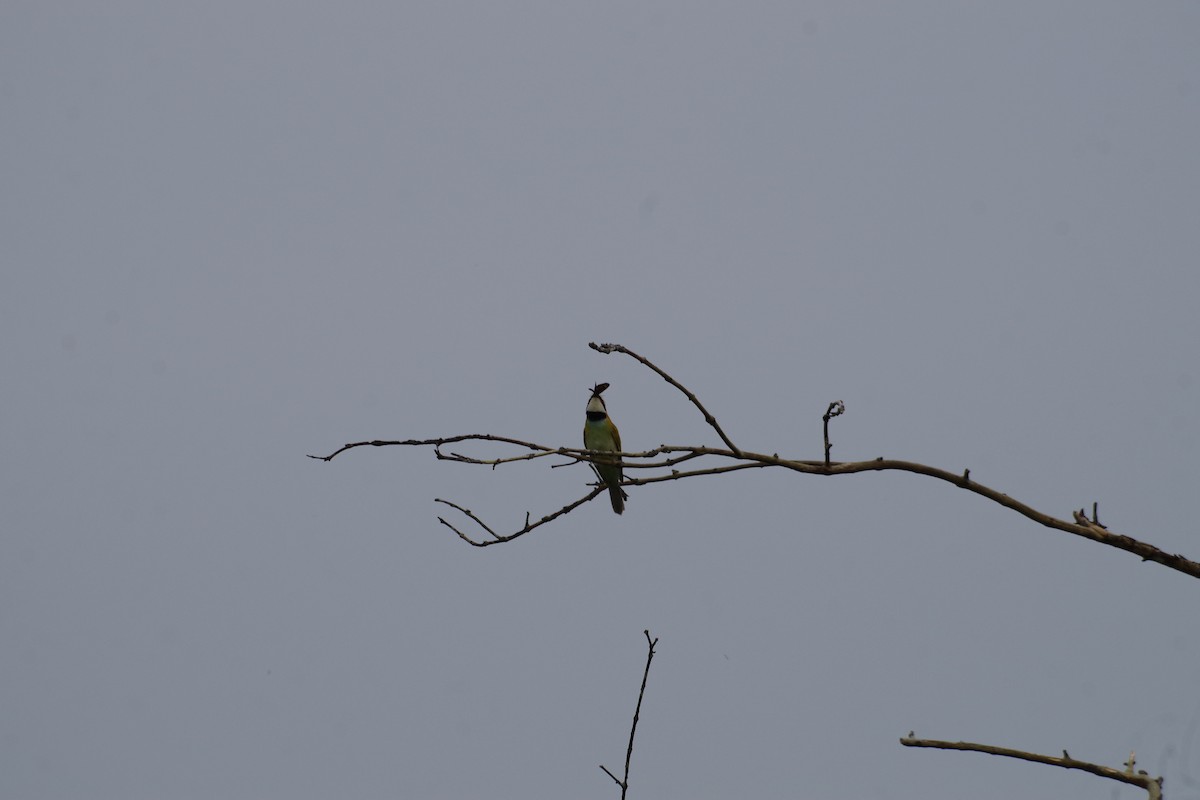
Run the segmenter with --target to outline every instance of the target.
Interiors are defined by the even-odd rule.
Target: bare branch
[[[1098,520],[1098,503],[1093,503],[1090,517],[1083,508],[1071,511],[1073,522],[1043,513],[1001,492],[974,481],[968,468],[958,474],[915,462],[879,458],[867,461],[831,462],[828,420],[845,412],[841,400],[830,404],[823,418],[825,426],[825,451],[823,460],[792,459],[746,451],[736,447],[693,393],[650,361],[620,345],[591,343],[589,347],[602,353],[623,353],[637,360],[680,390],[702,413],[729,448],[664,444],[647,451],[614,453],[563,447],[556,448],[511,437],[488,434],[469,434],[431,439],[373,440],[347,444],[327,456],[308,456],[327,462],[346,450],[366,446],[431,446],[439,460],[495,467],[500,465],[560,455],[568,460],[551,468],[581,463],[608,464],[619,459],[625,471],[621,486],[635,486],[756,468],[779,467],[806,474],[828,476],[890,471],[909,472],[943,481],[981,496],[1043,525],[1126,551],[1199,579],[1200,564],[1179,554],[1169,554],[1152,545],[1111,531]],[[533,523],[528,513],[523,527],[509,534],[499,534],[464,508],[441,500],[463,513],[492,537],[478,542],[439,516],[439,522],[452,530],[466,542],[479,547],[510,541],[567,513],[600,495],[603,487],[597,487],[588,495]],[[528,451],[521,454],[487,459],[442,449],[448,444],[479,441],[506,444]],[[706,457],[731,460],[736,463],[682,470],[678,466]],[[651,469],[670,469],[667,474],[633,477]]]
[[[397,445],[434,447],[441,459],[490,466],[526,459],[517,458],[484,459],[440,453],[438,449],[442,444],[472,440],[501,442],[528,449],[531,456],[559,455],[571,459],[570,463],[589,462],[605,463],[618,457],[622,459],[627,474],[622,483],[626,487],[755,468],[778,467],[806,474],[825,476],[847,475],[863,472],[902,471],[937,479],[979,495],[1043,525],[1126,551],[1196,578],[1200,578],[1200,564],[1181,555],[1167,553],[1152,545],[1111,531],[1081,509],[1073,511],[1074,523],[1053,517],[972,479],[968,469],[961,474],[914,462],[879,458],[874,460],[853,462],[831,462],[791,459],[747,451],[735,451],[719,448],[665,444],[648,451],[614,453],[568,448],[554,448],[509,437],[481,434],[471,434],[436,439],[362,442],[347,445],[328,456],[309,456],[325,461],[352,447]],[[472,539],[443,519],[438,520],[474,546],[483,546],[512,540],[570,511],[602,493],[599,488],[556,512],[505,535],[496,534],[483,526],[495,539],[480,542]],[[641,478],[628,476],[630,470],[672,466],[706,456],[733,459],[739,463],[710,468],[682,471],[674,469],[668,474]],[[661,455],[670,456],[658,462],[635,463]]]
[[[609,354],[616,352],[626,354],[646,366],[683,393],[703,414],[706,421],[717,433],[729,449],[736,455],[740,455],[740,450],[724,432],[713,415],[705,408],[694,394],[671,376],[644,357],[619,344],[606,343],[602,344],[589,343],[590,348],[604,354]]]
[[[655,654],[655,648],[658,638],[651,639],[649,631],[645,629],[644,634],[648,644],[648,653],[643,677],[632,723],[625,762],[624,777],[621,781],[603,765],[599,767],[621,787],[621,798],[624,800],[628,791],[630,766],[636,731],[640,716],[640,711],[646,688],[651,663]]]
[[[1152,545],[1127,536],[1114,533],[1078,512],[1074,524],[1039,511],[1005,494],[972,480],[967,473],[961,475],[914,462],[879,459],[870,461],[833,463],[826,467],[823,463],[808,461],[790,461],[774,456],[743,452],[741,458],[779,465],[799,472],[822,475],[841,475],[872,471],[903,471],[938,479],[982,496],[1016,512],[1044,526],[1066,532],[1132,553],[1147,561],[1155,562],[1196,578],[1200,578],[1200,564],[1179,554],[1169,554]]]
[[[663,445],[656,449],[661,453],[684,452],[698,456],[709,455],[741,459],[743,463],[710,469],[676,472],[669,475],[649,478],[625,478],[624,485],[638,485],[732,471],[747,468],[775,466],[806,474],[825,476],[845,475],[873,471],[900,471],[922,475],[940,480],[984,497],[1016,512],[1044,526],[1066,532],[1132,553],[1147,561],[1154,562],[1200,579],[1200,564],[1179,554],[1170,554],[1152,545],[1125,535],[1115,533],[1088,518],[1082,510],[1074,511],[1075,524],[1039,511],[1003,493],[972,480],[968,469],[959,474],[915,462],[879,458],[874,460],[854,462],[832,462],[827,466],[823,461],[795,460],[746,451],[737,456],[730,451],[717,448]]]
[[[425,439],[387,440],[371,440],[346,444],[329,455],[323,456],[307,454],[308,458],[328,462],[343,452],[359,447],[370,446],[376,447],[397,446],[433,447],[437,459],[478,465],[495,466],[507,463],[531,460],[547,456],[558,455],[572,459],[571,463],[586,461],[608,464],[623,457],[643,459],[659,455],[663,452],[658,448],[640,452],[628,452],[594,451],[580,448],[562,447],[555,448],[529,441],[491,434],[462,434],[454,436]],[[453,452],[444,452],[440,449],[445,445],[467,441],[487,441],[508,444],[526,449],[531,452],[522,455],[493,459],[482,459]],[[635,465],[643,468],[657,466],[661,464]],[[686,460],[695,456],[687,455],[679,460]],[[566,466],[570,464],[560,464],[554,466]]]
[[[1062,757],[1051,756],[982,744],[922,739],[915,738],[912,731],[907,737],[901,737],[900,742],[903,746],[977,752],[1045,764],[1087,772],[1102,777],[1142,788],[1147,791],[1150,800],[1162,800],[1162,777],[1152,778],[1144,771],[1133,772],[1135,761],[1132,753],[1123,770],[1074,759],[1064,749]]]
[[[588,494],[556,511],[541,518],[535,522],[530,523],[530,515],[527,511],[524,526],[513,533],[504,535],[498,534],[471,511],[448,500],[435,498],[435,502],[442,503],[458,510],[486,531],[493,539],[480,541],[471,538],[458,528],[439,515],[438,522],[449,528],[467,543],[477,547],[483,547],[511,541],[559,517],[569,513],[607,490],[606,486],[600,485]]]
[[[492,441],[514,445],[550,454],[556,452],[557,448],[550,448],[540,445],[511,438],[489,434],[465,434],[442,438],[419,440],[376,440],[348,443],[327,456],[308,455],[307,457],[327,462],[343,452],[355,448],[366,446],[380,447],[387,446],[429,446],[440,447],[446,444],[472,440],[485,441]],[[458,460],[448,456],[447,460]]]
[[[624,485],[645,485],[699,476],[720,474],[748,469],[766,468],[773,465],[764,463],[752,462],[744,462],[720,467],[684,471],[674,470],[669,474],[643,478],[625,478]]]

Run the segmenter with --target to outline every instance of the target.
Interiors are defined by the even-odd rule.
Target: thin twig
[[[624,458],[644,459],[659,455],[663,452],[657,448],[648,451],[628,452],[594,451],[580,448],[562,447],[555,448],[529,441],[490,434],[461,434],[455,436],[424,439],[390,440],[373,440],[348,443],[328,455],[323,456],[308,454],[308,458],[328,462],[343,452],[352,449],[367,446],[379,447],[394,446],[434,447],[437,459],[464,463],[491,466],[555,455],[565,456],[573,460],[569,463],[584,461],[594,461],[605,464]],[[453,452],[447,453],[440,451],[443,445],[467,441],[487,441],[508,444],[528,449],[530,453],[519,456],[490,459],[471,457]],[[638,465],[638,467],[659,466],[655,464]],[[566,466],[570,464],[562,464],[554,466]]]
[[[308,455],[309,458],[328,462],[341,453],[351,449],[366,446],[380,447],[387,446],[433,446],[438,447],[451,443],[476,440],[481,441],[492,441],[515,445],[549,453],[554,453],[556,449],[508,437],[486,434],[464,434],[455,436],[421,440],[410,439],[406,440],[377,440],[363,441],[345,444],[341,448],[326,456]]]
[[[694,393],[689,390],[671,376],[644,357],[619,344],[607,343],[601,344],[589,343],[590,348],[605,354],[616,352],[625,354],[635,359],[653,371],[684,394],[703,414],[706,421],[717,433],[728,448],[736,454],[740,456],[740,450],[725,433],[715,418],[701,403]]]
[[[635,735],[640,716],[640,711],[646,688],[651,663],[655,654],[655,648],[658,638],[651,639],[649,631],[645,629],[644,634],[648,644],[648,653],[644,673],[631,727],[625,762],[624,777],[621,781],[603,765],[599,767],[621,787],[621,799],[625,800],[629,784],[629,775]]]
[[[823,417],[824,449],[826,467],[830,466],[831,444],[829,433],[829,423],[832,418],[840,415],[845,412],[845,405],[841,400],[830,403]]]
[[[510,534],[504,535],[498,534],[470,511],[450,501],[438,498],[435,501],[452,507],[464,514],[490,534],[494,539],[479,541],[471,538],[458,528],[442,517],[438,517],[438,522],[449,528],[467,543],[479,548],[511,541],[571,511],[607,490],[603,484],[583,497],[534,522],[530,523],[530,515],[527,511],[524,527]]]
[[[1139,787],[1147,791],[1150,800],[1162,800],[1162,777],[1150,777],[1145,771],[1133,772],[1134,760],[1132,755],[1123,770],[1074,759],[1064,749],[1062,757],[1057,757],[983,744],[923,739],[917,739],[911,731],[907,737],[901,737],[900,742],[903,746],[978,752],[1023,760],[1087,772],[1098,776]]]

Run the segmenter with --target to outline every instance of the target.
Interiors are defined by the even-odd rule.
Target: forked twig
[[[602,764],[600,768],[621,787],[621,798],[624,800],[628,791],[630,766],[636,731],[640,716],[640,711],[646,688],[651,663],[655,654],[655,648],[658,638],[651,639],[649,631],[645,629],[644,634],[648,644],[648,653],[644,673],[631,727],[626,756],[623,779],[619,779]]]
[[[436,502],[455,508],[473,521],[494,538],[490,540],[475,540],[442,517],[438,517],[439,523],[451,529],[464,541],[475,547],[483,547],[511,541],[571,511],[607,490],[604,485],[600,485],[588,494],[556,511],[541,518],[535,522],[530,522],[531,515],[527,511],[524,526],[511,534],[502,535],[497,533],[470,510],[446,499],[434,498]]]
[[[1123,770],[1074,759],[1064,749],[1062,757],[1050,756],[1007,748],[975,743],[917,739],[911,731],[907,737],[901,737],[900,742],[903,746],[978,752],[1056,766],[1067,769],[1079,770],[1112,780],[1139,787],[1147,791],[1149,800],[1162,800],[1162,777],[1150,777],[1144,770],[1134,772],[1135,759],[1132,754]]]

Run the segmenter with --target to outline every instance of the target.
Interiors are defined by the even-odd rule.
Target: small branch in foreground
[[[621,787],[621,798],[624,800],[628,791],[630,766],[636,731],[640,715],[640,711],[647,683],[648,675],[658,639],[651,639],[649,631],[645,629],[644,634],[648,644],[648,653],[643,677],[632,723],[625,762],[624,775],[623,779],[619,779],[602,764],[600,768]]]
[[[1132,753],[1123,770],[1073,759],[1064,749],[1062,757],[1057,757],[982,744],[923,739],[917,739],[911,730],[907,737],[901,737],[900,743],[907,747],[915,747],[978,752],[1056,766],[1090,773],[1105,778],[1139,787],[1147,791],[1150,800],[1162,800],[1162,777],[1152,778],[1144,771],[1133,772],[1135,761]]]

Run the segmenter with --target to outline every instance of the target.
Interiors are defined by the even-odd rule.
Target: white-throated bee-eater
[[[607,414],[606,405],[601,395],[610,385],[602,382],[594,387],[586,408],[586,418],[584,430],[584,445],[587,450],[621,452],[620,433]],[[614,512],[618,514],[624,513],[624,494],[620,486],[623,474],[619,457],[613,464],[592,464],[600,478],[607,487]]]

